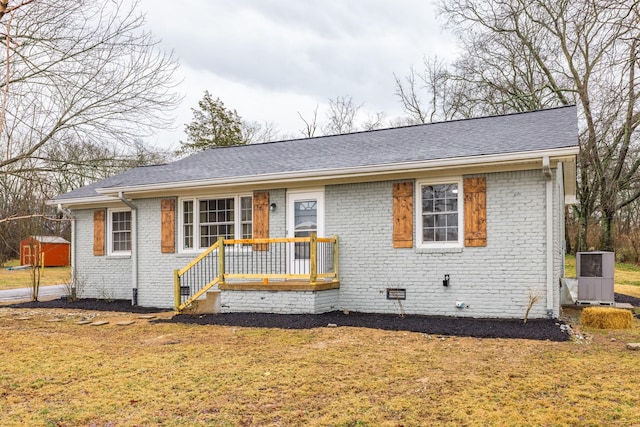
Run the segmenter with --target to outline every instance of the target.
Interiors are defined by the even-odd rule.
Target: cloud
[[[441,31],[429,2],[417,0],[330,0],[326,1],[262,0],[233,1],[229,0],[174,2],[163,0],[142,0],[141,6],[152,32],[163,39],[162,46],[168,50],[174,50],[183,68],[185,97],[181,117],[193,107],[206,89],[237,110],[247,120],[274,121],[282,130],[289,131],[293,121],[301,123],[295,111],[310,110],[317,104],[325,104],[328,98],[348,95],[371,111],[384,111],[392,115],[398,113],[400,107],[395,96],[393,74],[405,75],[412,64],[419,67],[425,54],[451,55],[453,40]],[[283,108],[262,108],[270,102]],[[286,120],[278,114],[292,115],[292,120]],[[290,102],[301,102],[297,107]]]

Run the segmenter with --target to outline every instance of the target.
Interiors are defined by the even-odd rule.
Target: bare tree
[[[136,12],[137,4],[121,0],[105,2],[97,0],[75,0],[62,3],[54,0],[24,0],[20,1],[0,1],[0,71],[0,257],[6,258],[16,253],[19,241],[29,229],[38,229],[42,233],[65,233],[64,225],[50,219],[56,214],[44,205],[44,201],[53,195],[67,191],[136,164],[153,161],[155,151],[142,143],[139,139],[171,124],[170,113],[180,99],[174,92],[173,74],[178,65],[172,56],[162,52],[153,36],[144,30],[144,17]],[[37,228],[31,227],[39,217]]]
[[[613,250],[613,222],[617,211],[640,198],[638,141],[640,120],[639,86],[640,6],[638,0],[564,0],[553,2],[542,0],[440,0],[440,11],[447,17],[450,27],[456,29],[463,53],[452,65],[444,81],[444,109],[452,118],[483,114],[499,114],[576,103],[579,108],[579,141],[581,146],[578,214],[580,226],[578,249],[585,249],[588,222],[597,209],[602,225],[600,248]],[[398,92],[408,109],[421,110],[417,117],[426,118],[425,108],[413,94],[420,79],[413,73],[403,82],[397,79]],[[434,75],[426,71],[427,82],[434,81]],[[434,87],[428,87],[432,91],[430,100],[434,99]]]
[[[250,144],[273,141],[280,138],[278,127],[273,121],[264,121],[262,124],[256,121],[245,121],[243,120],[241,124],[242,138]]]
[[[363,104],[357,105],[354,103],[352,97],[348,95],[336,97],[335,99],[329,99],[329,109],[327,113],[327,121],[324,126],[323,130],[325,134],[342,134],[352,132],[358,129],[357,128],[356,117]]]
[[[328,108],[326,112],[326,121],[322,122],[318,121],[318,105],[313,111],[311,118],[307,119],[298,111],[298,115],[304,124],[304,127],[298,131],[306,138],[317,136],[319,130],[321,135],[332,135],[341,134],[359,131],[367,131],[381,128],[385,126],[386,114],[383,112],[363,112],[362,110],[364,103],[358,105],[354,103],[353,98],[348,95],[328,99]]]
[[[382,112],[377,112],[373,114],[368,114],[362,124],[362,129],[366,131],[374,130],[379,129],[385,126],[386,113]]]
[[[0,117],[0,175],[12,175],[32,179],[50,166],[46,164],[49,147],[62,145],[67,141],[91,142],[98,145],[128,147],[138,138],[171,124],[168,114],[180,99],[174,93],[173,73],[178,65],[173,58],[159,50],[155,39],[143,29],[144,19],[136,10],[136,5],[122,0],[107,2],[95,0],[81,0],[63,3],[52,0],[32,0],[10,6],[5,2],[5,9],[0,18],[0,34],[4,47],[0,62],[4,77],[0,81],[2,99]]]
[[[318,128],[318,123],[317,119],[318,115],[318,106],[317,104],[314,110],[312,117],[308,120],[304,118],[300,112],[297,114],[304,123],[304,128],[300,130],[303,136],[309,138],[314,137]]]
[[[451,75],[447,65],[436,57],[424,57],[423,62],[423,70],[419,71],[412,66],[408,75],[403,78],[394,75],[396,90],[395,94],[399,99],[408,118],[407,122],[411,124],[428,123],[438,121],[449,120],[456,117],[471,117],[474,112],[468,108],[469,104],[460,98],[468,96],[463,82]]]

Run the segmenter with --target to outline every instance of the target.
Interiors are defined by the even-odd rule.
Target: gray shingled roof
[[[331,169],[387,165],[423,161],[513,153],[564,148],[577,146],[577,115],[575,106],[522,113],[452,121],[339,135],[230,147],[214,148],[168,164],[135,168],[60,196],[54,199],[70,199],[97,196],[95,188],[128,187],[142,185],[231,178],[252,175],[259,181],[261,175],[278,173],[319,171]]]

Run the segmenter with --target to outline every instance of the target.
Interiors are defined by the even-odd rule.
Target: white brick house
[[[208,268],[215,271],[220,311],[315,313],[337,310],[455,316],[522,318],[532,294],[541,295],[541,301],[533,307],[530,317],[559,316],[559,288],[564,266],[564,205],[575,201],[577,138],[576,107],[564,107],[548,110],[271,143],[211,149],[166,165],[139,167],[52,199],[73,218],[72,261],[78,279],[84,284],[83,297],[133,299],[138,305],[171,308],[180,301],[174,277],[175,270],[183,268],[220,238],[230,242],[222,257]],[[307,244],[280,239],[312,235],[338,237],[321,257]],[[312,270],[311,286],[290,284],[289,277]],[[316,268],[320,278],[325,270],[334,275],[325,280],[315,279]]]

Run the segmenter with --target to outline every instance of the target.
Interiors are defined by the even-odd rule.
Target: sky
[[[389,119],[402,115],[400,102],[395,94],[394,72],[399,77],[408,75],[411,66],[420,68],[425,55],[436,55],[442,59],[451,58],[455,49],[454,38],[442,30],[431,0],[193,0],[186,2],[162,0],[140,0],[139,10],[146,15],[147,27],[161,42],[161,49],[174,52],[180,64],[177,79],[181,82],[177,89],[184,97],[176,112],[175,129],[160,132],[148,141],[165,148],[178,148],[180,139],[185,142],[184,125],[192,120],[191,108],[195,108],[206,90],[223,101],[227,108],[235,109],[245,121],[273,122],[281,136],[300,137],[304,124],[299,114],[310,120],[317,105],[319,122],[325,119],[329,99],[351,96],[355,104],[362,104],[362,116],[383,112]]]

